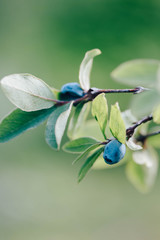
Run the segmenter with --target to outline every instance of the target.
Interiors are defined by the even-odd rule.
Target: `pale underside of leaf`
[[[80,66],[79,74],[79,78],[80,84],[83,90],[88,91],[90,87],[90,73],[92,68],[93,58],[96,56],[101,54],[101,51],[98,49],[94,49],[92,50],[91,50],[87,52],[86,53],[84,58]]]
[[[50,147],[54,148],[54,149],[58,150],[60,147],[61,140],[64,133],[65,128],[67,123],[68,118],[70,114],[72,106],[73,103],[71,102],[72,103],[68,103],[62,106],[57,106],[56,110],[52,113],[47,122],[46,131],[45,130],[46,141]]]
[[[43,109],[52,107],[55,103],[54,101],[55,99],[54,95],[50,88],[46,83],[34,76],[29,74],[15,74],[4,77],[1,81],[1,86],[4,92],[10,101],[17,107],[24,111],[35,111]]]
[[[77,133],[84,123],[89,113],[90,107],[90,102],[86,103],[87,104],[81,103],[77,105],[79,106],[76,106],[75,110],[71,119],[69,123],[67,134],[70,139],[74,139]]]
[[[140,144],[135,143],[134,139],[132,136],[131,139],[130,137],[128,141],[126,141],[126,143],[128,147],[129,148],[134,151],[141,150],[142,148],[142,146],[138,145]]]

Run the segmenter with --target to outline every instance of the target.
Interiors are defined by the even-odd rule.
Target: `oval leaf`
[[[78,182],[80,182],[85,176],[90,169],[93,165],[96,160],[100,155],[103,151],[104,149],[104,147],[103,147],[99,149],[94,152],[93,154],[88,157],[86,161],[81,168],[78,175]]]
[[[153,110],[156,105],[157,107],[157,103],[158,105],[160,101],[160,93],[159,95],[158,91],[152,89],[152,90],[136,95],[133,96],[132,99],[130,107],[133,113],[136,117],[141,118],[145,116],[146,115],[150,115]]]
[[[46,120],[50,114],[54,111],[55,107],[53,106],[52,108],[48,109],[41,110],[32,112],[26,112],[19,109],[14,110],[14,111],[7,116],[0,124],[0,142],[4,142],[8,141],[24,132],[25,131],[31,128],[36,127]]]
[[[141,85],[145,87],[153,87],[155,88],[157,80],[157,74],[160,62],[160,61],[156,60],[148,59],[140,59],[136,60],[132,60],[124,63],[119,66],[111,73],[111,77],[117,81],[132,86]]]
[[[43,109],[52,107],[54,104],[54,97],[53,93],[50,88],[46,83],[34,76],[29,74],[14,74],[4,77],[1,81],[1,86],[4,92],[10,101],[17,107],[25,111],[35,111]]]
[[[90,74],[93,62],[93,58],[96,56],[101,54],[101,51],[98,49],[94,49],[92,50],[91,50],[87,52],[86,53],[84,58],[80,66],[79,74],[79,78],[80,84],[83,90],[88,91],[90,87]]]
[[[82,159],[86,156],[92,151],[97,148],[100,147],[100,143],[96,143],[92,145],[88,148],[80,155],[74,160],[72,164],[74,164],[78,162],[78,161]]]
[[[106,138],[105,131],[107,123],[108,115],[108,107],[106,98],[104,93],[101,94],[99,94],[92,102],[92,112],[93,118],[94,116],[96,120],[97,120],[103,135],[106,140]]]
[[[117,104],[111,106],[110,120],[109,125],[111,131],[114,137],[120,142],[125,144],[126,140],[126,130],[124,122],[122,118],[118,103],[115,103]]]
[[[63,149],[64,151],[74,153],[80,153],[84,151],[89,147],[94,144],[97,143],[99,143],[96,139],[87,137],[82,137],[84,138],[79,138],[68,142],[64,144]]]
[[[90,107],[90,102],[86,103],[87,104],[81,103],[77,105],[79,106],[76,106],[74,113],[69,123],[68,129],[67,133],[68,137],[72,139],[75,138],[76,135],[80,128],[84,123],[89,113]]]
[[[54,148],[54,149],[58,150],[60,147],[61,140],[64,133],[68,118],[70,114],[72,106],[73,103],[71,102],[72,103],[68,103],[62,106],[57,106],[54,112],[52,113],[47,122],[46,131],[45,130],[46,141],[50,147]]]
[[[153,185],[157,174],[158,166],[158,160],[156,152],[150,149],[151,150],[144,150],[136,152],[134,152],[133,156],[133,160],[129,161],[126,168],[126,173],[128,178],[131,182],[138,190],[142,192],[146,192],[150,190],[150,189]]]

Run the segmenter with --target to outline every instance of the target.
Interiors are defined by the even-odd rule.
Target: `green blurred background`
[[[107,239],[112,240],[119,239],[160,240],[160,209],[159,205],[160,195],[160,176],[158,176],[155,186],[149,194],[143,195],[137,192],[127,180],[125,174],[123,166],[115,169],[96,171],[90,172],[83,182],[78,185],[76,181],[79,166],[71,166],[74,156],[62,152],[55,152],[46,145],[44,138],[44,125],[0,146],[0,240],[64,240],[81,239],[88,240]],[[27,72],[37,76],[56,88],[67,82],[78,81],[79,66],[86,51],[96,47],[102,50],[102,55],[95,58],[91,79],[92,85],[101,88],[121,88],[125,86],[113,82],[109,76],[111,71],[122,62],[137,58],[154,58],[159,59],[160,45],[160,0],[148,0],[82,0],[78,1],[70,0],[31,0],[14,0],[10,1],[0,0],[0,78],[8,74]],[[122,111],[128,107],[129,96],[119,95],[108,95],[109,104],[119,100]],[[0,91],[1,118],[14,108]]]

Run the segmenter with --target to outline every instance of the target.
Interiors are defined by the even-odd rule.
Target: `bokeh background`
[[[76,180],[79,166],[71,166],[74,156],[61,152],[55,152],[46,145],[44,138],[44,126],[40,126],[7,143],[0,145],[0,239],[5,240],[65,240],[82,239],[87,240],[108,239],[112,240],[119,239],[156,240],[160,239],[160,209],[159,205],[160,199],[160,176],[158,176],[155,186],[150,193],[143,195],[136,191],[126,178],[123,166],[113,169],[90,172],[81,184],[77,184]],[[79,66],[86,51],[95,48],[101,49],[103,54],[95,58],[91,79],[92,85],[101,88],[121,88],[125,86],[113,82],[110,77],[110,72],[122,62],[137,58],[151,58],[160,59],[160,0],[144,0],[82,0],[78,1],[70,0],[11,0],[0,0],[0,78],[8,74],[27,72],[37,76],[56,88],[67,82],[78,81]],[[109,104],[119,100],[122,111],[128,107],[130,96],[125,95],[108,95]],[[14,108],[0,90],[0,114],[1,118]]]

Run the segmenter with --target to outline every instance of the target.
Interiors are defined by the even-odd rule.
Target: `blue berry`
[[[83,97],[85,93],[84,92],[83,90],[78,83],[74,82],[72,83],[68,83],[62,86],[61,91],[60,98],[63,99],[70,100],[74,100],[74,99]]]
[[[108,143],[106,145],[104,150],[103,157],[106,163],[111,165],[112,164],[118,163],[122,158],[124,158],[126,152],[126,148],[125,144],[120,143],[118,140],[114,139],[115,140],[112,140]]]

